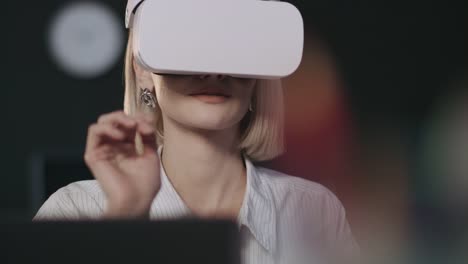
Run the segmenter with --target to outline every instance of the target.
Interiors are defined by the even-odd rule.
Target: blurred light
[[[468,113],[468,94],[461,92],[447,95],[439,105],[436,114],[429,121],[425,137],[423,149],[423,156],[424,176],[426,177],[428,192],[435,198],[452,207],[468,209],[468,121],[467,117]]]
[[[96,77],[103,74],[112,68],[119,58],[123,50],[123,31],[122,24],[117,16],[107,6],[94,2],[77,2],[67,5],[59,10],[53,18],[48,33],[48,40],[49,50],[52,57],[62,70],[74,77],[88,79]]]

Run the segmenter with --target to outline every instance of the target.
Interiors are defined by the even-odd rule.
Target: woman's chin
[[[189,124],[187,124],[188,126],[193,128],[197,130],[216,131],[220,131],[232,127],[237,123],[235,122],[227,122],[219,120],[208,120],[204,119],[202,120],[191,120]]]
[[[227,129],[235,126],[239,122],[238,118],[228,115],[223,115],[222,113],[212,112],[206,113],[206,112],[198,114],[195,111],[192,115],[179,119],[179,122],[185,126],[190,127],[197,130],[203,130],[218,131]]]
[[[241,110],[242,107],[235,101],[216,104],[217,103],[212,104],[201,102],[192,102],[182,105],[174,105],[170,106],[175,110],[170,116],[178,123],[184,126],[202,130],[210,130],[215,131],[224,130],[236,126],[245,114],[245,111]],[[171,111],[166,111],[167,113]]]

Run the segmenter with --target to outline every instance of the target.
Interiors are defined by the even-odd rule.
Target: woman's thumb
[[[142,135],[138,133],[138,135],[136,139],[137,141],[137,146],[139,145],[144,149],[141,149],[141,153],[138,149],[137,151],[139,151],[139,154],[145,154],[148,152],[157,152],[157,142],[156,135],[154,134]],[[139,140],[139,144],[138,142]]]

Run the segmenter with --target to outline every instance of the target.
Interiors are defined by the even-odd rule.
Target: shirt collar
[[[160,170],[161,184],[160,189],[158,193],[153,201],[151,208],[150,217],[158,219],[170,219],[182,217],[188,217],[192,214],[190,209],[187,207],[173,186],[166,174],[161,161],[161,156],[162,146],[159,146],[157,151],[160,158]]]
[[[276,212],[272,192],[259,176],[256,168],[248,158],[244,155],[244,160],[246,168],[247,180],[246,194],[239,214],[238,221],[239,226],[245,225],[250,231],[256,239],[267,251],[272,252],[276,250]]]
[[[237,219],[239,228],[246,226],[255,238],[267,251],[272,252],[276,249],[276,212],[272,192],[259,176],[256,168],[246,156],[243,156],[246,168],[247,184],[243,202]],[[151,216],[158,219],[163,219],[190,216],[191,211],[185,204],[171,183],[165,172],[161,162],[160,170],[161,180],[161,187],[151,207]],[[162,145],[158,149],[158,154],[161,155]]]

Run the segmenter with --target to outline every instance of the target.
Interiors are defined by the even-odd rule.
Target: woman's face
[[[255,79],[236,78],[223,75],[162,75],[152,74],[157,100],[162,112],[164,118],[168,118],[182,125],[197,129],[212,130],[221,130],[233,127],[239,123],[247,112],[252,96],[254,87],[256,83]]]

